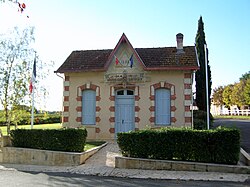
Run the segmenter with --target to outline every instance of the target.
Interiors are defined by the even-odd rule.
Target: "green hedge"
[[[85,142],[86,142],[87,133],[86,129],[77,129],[70,128],[66,129],[23,129],[11,130],[10,137],[11,135],[12,145],[15,147],[31,148],[49,150],[59,151],[76,152],[80,152],[84,151]]]
[[[190,161],[203,162],[214,163],[233,164],[237,164],[239,159],[240,145],[240,134],[239,130],[235,129],[223,128],[212,130],[201,130],[181,129],[177,129],[166,128],[159,130],[144,130],[132,132],[122,133],[117,133],[117,142],[122,152],[123,156],[127,156],[137,158],[145,158],[160,159],[175,160]]]
[[[199,110],[194,110],[193,113],[194,125],[194,129],[201,130],[207,130],[207,113],[205,111]],[[213,126],[213,123],[214,119],[212,115],[211,114],[210,112],[210,128],[214,127]]]

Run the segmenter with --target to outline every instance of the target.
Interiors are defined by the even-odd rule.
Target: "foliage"
[[[240,108],[240,107],[245,105],[246,101],[245,103],[244,91],[245,85],[245,81],[240,81],[239,83],[235,83],[233,87],[231,95],[231,99],[232,105],[237,105],[238,108]]]
[[[213,94],[212,98],[214,106],[215,105],[220,106],[224,105],[223,98],[222,94],[223,96],[224,87],[222,86],[220,86],[218,87],[213,90]]]
[[[6,123],[9,124],[11,116],[11,107],[15,105],[19,105],[24,103],[27,98],[26,95],[28,95],[27,86],[29,78],[29,74],[26,73],[30,71],[29,64],[30,60],[30,56],[34,51],[31,46],[32,42],[34,42],[34,38],[33,34],[35,29],[32,27],[21,31],[16,28],[11,32],[5,35],[0,35],[0,64],[1,62],[0,69],[0,104],[3,106],[5,114],[4,113]]]
[[[199,109],[200,110],[206,111],[207,109],[206,90],[206,76],[205,57],[205,53],[204,44],[206,44],[205,37],[204,28],[204,24],[201,16],[198,22],[198,28],[196,36],[196,47],[199,61],[200,65],[200,69],[198,70],[197,71],[195,76],[196,84],[196,100],[197,106]],[[209,102],[208,104],[210,108],[211,102],[210,96],[211,94],[211,87],[212,83],[211,78],[211,72],[209,64],[209,61],[207,60],[208,81],[208,94]],[[207,58],[208,60],[208,49],[207,51]]]
[[[193,110],[194,125],[194,129],[201,130],[206,130],[207,128],[207,112],[200,110],[195,110],[194,112]],[[214,119],[212,115],[211,116],[211,112],[209,117],[210,121],[210,127],[212,127],[213,121]]]
[[[246,105],[249,105],[250,107],[250,78],[246,81],[246,85],[244,89],[244,94]]]
[[[15,107],[24,105],[28,106],[31,105],[31,98],[29,94],[29,81],[31,77],[32,68],[34,61],[36,55],[37,69],[38,69],[36,83],[35,88],[39,93],[39,97],[35,97],[37,102],[42,103],[39,99],[43,96],[44,97],[48,94],[47,93],[45,85],[42,85],[41,82],[49,73],[49,67],[54,64],[49,64],[45,62],[42,63],[38,56],[35,52],[32,45],[35,39],[34,36],[34,27],[29,27],[21,30],[16,27],[8,33],[0,35],[0,103],[4,109],[5,122],[9,127],[13,113],[16,113]],[[43,97],[42,100],[45,100]]]
[[[28,112],[25,110],[14,110],[12,113],[12,117],[10,120],[10,124],[13,125],[22,125],[31,124],[31,114],[29,110]],[[46,113],[40,113],[38,114],[34,114],[34,125],[39,124],[59,123],[61,122],[61,114],[59,113],[52,113],[54,114]],[[6,125],[5,123],[5,119],[1,114],[3,114],[3,111],[0,111],[0,125]]]
[[[76,129],[71,128],[67,129],[31,129],[33,130],[23,129],[11,130],[10,136],[11,135],[12,144],[14,147],[18,147],[31,148],[47,150],[61,151],[76,152],[81,152],[84,150],[84,146],[86,141],[87,133],[87,131],[84,127],[84,129]]]
[[[222,96],[223,96],[223,102],[224,102],[226,107],[229,109],[230,109],[230,107],[232,104],[232,95],[233,85],[231,84],[229,85],[227,85],[224,89]]]
[[[250,71],[246,72],[245,75],[244,73],[240,79],[240,81],[245,80],[246,80],[250,79]]]
[[[219,128],[212,130],[200,130],[182,129],[164,128],[160,130],[145,130],[122,133],[117,133],[117,142],[122,152],[123,156],[127,156],[137,158],[159,159],[178,160],[188,161],[205,162],[213,163],[230,164],[237,164],[239,159],[240,145],[240,134],[239,130],[235,129],[223,128]]]
[[[243,108],[243,109],[248,106],[250,106],[250,71],[246,73],[242,75],[243,76],[239,79],[240,81],[233,84],[231,84],[224,86],[225,87],[219,86],[220,87],[214,89],[213,97],[213,101],[215,105],[225,105],[229,110],[230,108],[230,106],[237,105],[238,108]],[[222,91],[222,95],[221,93]]]

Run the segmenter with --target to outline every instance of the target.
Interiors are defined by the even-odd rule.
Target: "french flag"
[[[29,89],[30,93],[32,93],[34,88],[34,86],[36,79],[36,58],[34,59],[33,70],[30,82]]]

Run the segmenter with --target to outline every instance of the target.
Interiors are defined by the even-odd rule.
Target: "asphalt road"
[[[234,127],[238,128],[240,130],[241,134],[241,146],[246,152],[250,153],[250,120],[246,120],[228,119],[216,119],[214,122],[213,126],[215,127],[219,126]]]
[[[21,186],[30,187],[87,187],[164,187],[168,186],[175,187],[212,187],[210,186],[217,187],[245,187],[250,186],[250,181],[242,183],[230,182],[223,182],[201,181],[191,181],[169,180],[163,180],[141,179],[117,178],[108,177],[90,176],[86,176],[78,174],[60,173],[41,173],[29,172],[13,171],[15,170],[10,171],[6,171],[2,170],[4,171],[0,171],[0,186],[7,187],[17,187]]]

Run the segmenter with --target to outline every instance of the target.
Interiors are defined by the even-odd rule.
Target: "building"
[[[133,48],[125,34],[123,34],[114,49],[98,50],[73,51],[66,60],[55,73],[64,73],[63,127],[86,127],[88,134],[88,139],[114,139],[117,133],[142,129],[151,128],[191,126],[192,122],[190,107],[192,103],[192,88],[193,72],[199,69],[196,50],[195,46],[187,46],[183,47],[183,35],[180,33],[176,35],[177,43],[177,47],[145,48]]]

